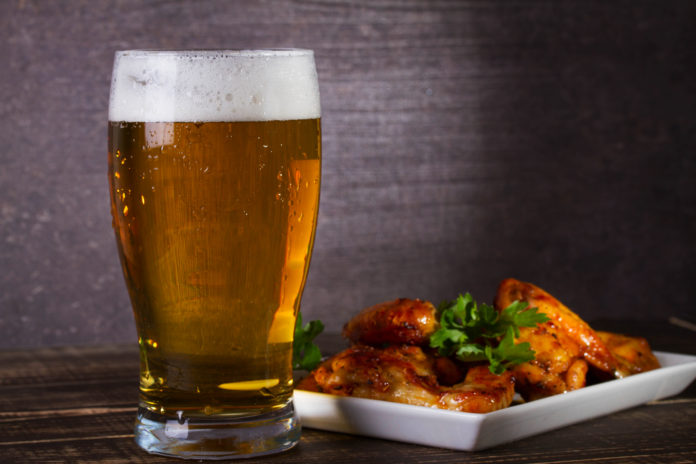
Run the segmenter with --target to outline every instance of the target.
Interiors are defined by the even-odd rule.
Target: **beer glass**
[[[112,216],[121,262],[136,321],[140,351],[140,397],[134,437],[139,446],[152,453],[195,459],[219,459],[267,454],[290,448],[299,441],[300,429],[292,404],[292,347],[295,320],[307,274],[315,232],[320,186],[320,102],[313,51],[290,49],[285,50],[191,51],[120,51],[115,54],[109,109],[109,175]]]

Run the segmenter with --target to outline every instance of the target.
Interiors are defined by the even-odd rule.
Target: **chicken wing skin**
[[[381,303],[365,309],[347,323],[343,330],[343,336],[356,344],[379,346],[392,344],[427,345],[431,334],[437,329],[436,309],[430,302],[413,299],[400,298],[392,301]]]
[[[623,370],[635,374],[659,368],[660,364],[652,352],[646,339],[641,337],[634,337],[613,333],[601,331],[597,331],[596,333],[614,356],[617,361],[621,365]]]
[[[363,345],[355,345],[329,359],[298,384],[297,388],[343,396],[353,396],[465,412],[484,413],[507,407],[511,402],[515,391],[511,374],[507,372],[499,376],[490,373],[487,366],[476,366],[469,368],[464,380],[452,386],[444,386],[438,381],[434,356],[425,352],[419,346],[396,345],[380,348]]]
[[[513,367],[512,372],[515,382],[515,389],[528,401],[563,393],[584,387],[586,383],[587,364],[580,356],[580,348],[574,340],[554,325],[549,323],[545,323],[533,328],[521,328],[517,343],[528,342],[535,352],[535,359],[529,362],[523,363]]]

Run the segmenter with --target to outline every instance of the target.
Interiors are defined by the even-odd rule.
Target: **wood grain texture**
[[[441,463],[569,463],[586,462],[609,463],[693,463],[696,458],[692,437],[696,430],[696,406],[692,402],[670,405],[652,405],[574,426],[487,451],[472,453],[466,453],[305,429],[300,444],[295,448],[285,453],[260,459],[244,460],[250,463],[274,462],[298,464],[334,462],[338,464],[352,464],[356,462]],[[24,426],[31,426],[35,437],[49,437],[0,442],[0,451],[9,462],[101,462],[126,463],[149,462],[179,462],[166,458],[149,455],[138,448],[129,432],[132,427],[133,413],[126,412],[107,416],[93,415],[76,418],[61,419],[52,423],[35,422]],[[685,422],[676,426],[674,419],[681,416]],[[659,430],[661,433],[645,433],[644,430]],[[667,433],[674,433],[673,439],[664,438]],[[626,424],[633,424],[628,430]]]
[[[169,462],[173,460],[146,454],[135,445],[132,433],[137,385],[138,356],[133,346],[113,346],[0,351],[0,379],[7,380],[0,384],[0,460],[8,462],[37,463],[56,462],[101,462],[118,463]],[[304,429],[300,445],[286,453],[244,462],[313,463],[397,462],[402,463],[569,463],[586,462],[607,463],[696,463],[696,445],[693,440],[696,429],[696,383],[689,388],[680,395],[480,452],[466,453],[309,429]],[[594,324],[600,328],[649,335],[654,349],[696,354],[693,334],[681,328],[658,322],[606,320]],[[321,344],[326,353],[338,351],[343,343],[336,333],[322,335]]]
[[[696,192],[694,188],[696,139],[696,4],[691,1],[517,1],[399,0],[351,1],[307,0],[176,1],[98,0],[7,0],[0,3],[0,232],[0,347],[134,341],[135,331],[110,224],[106,176],[106,114],[113,50],[131,48],[307,47],[315,49],[321,87],[324,161],[321,205],[315,251],[303,303],[307,318],[321,318],[334,331],[362,307],[400,296],[442,300],[469,289],[478,299],[491,299],[499,280],[512,276],[541,285],[588,319],[600,317],[651,319],[673,315],[696,319],[692,303],[696,298]]]

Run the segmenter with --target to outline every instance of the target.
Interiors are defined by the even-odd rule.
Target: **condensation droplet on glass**
[[[275,199],[277,200],[281,200],[282,196],[283,195],[279,192],[278,191],[275,195]]]

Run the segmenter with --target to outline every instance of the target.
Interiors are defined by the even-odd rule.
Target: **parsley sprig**
[[[440,317],[440,327],[430,338],[430,346],[437,349],[442,356],[454,356],[463,361],[467,362],[487,360],[490,364],[489,368],[492,373],[499,375],[511,366],[533,360],[535,353],[528,342],[515,344],[514,339],[520,336],[519,327],[533,327],[548,320],[546,315],[538,312],[538,308],[528,308],[528,302],[515,301],[501,312],[485,303],[478,305],[467,292],[464,296],[460,295],[455,301],[441,304],[438,310]]]
[[[312,320],[302,327],[302,314],[298,313],[295,327],[293,347],[293,369],[311,371],[321,362],[321,353],[319,348],[313,341],[316,336],[323,331],[324,327],[323,323],[318,320]]]

